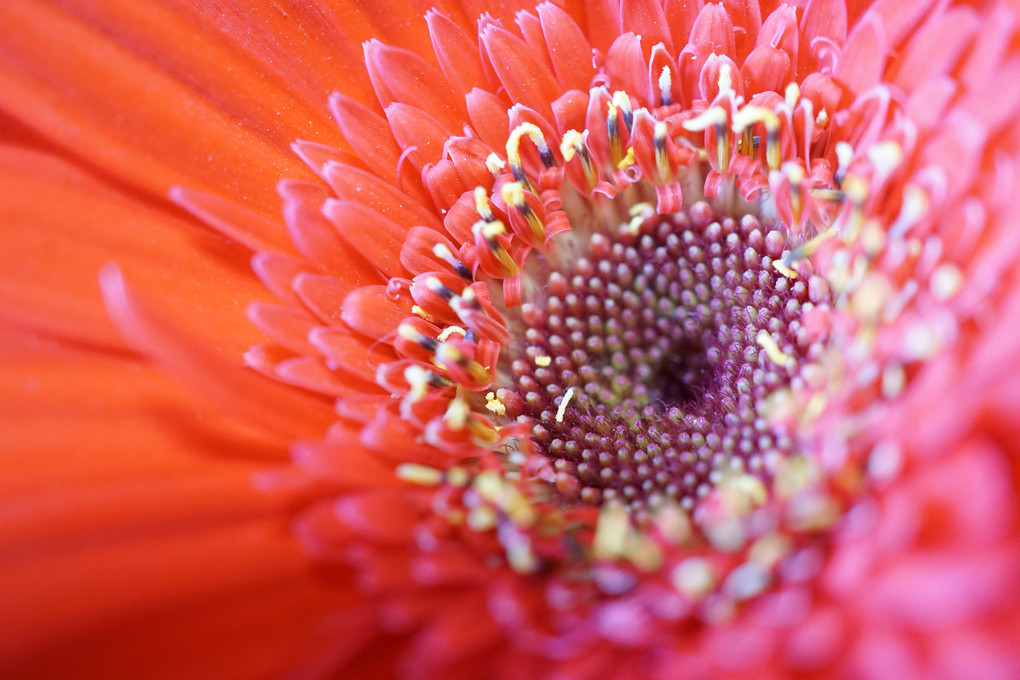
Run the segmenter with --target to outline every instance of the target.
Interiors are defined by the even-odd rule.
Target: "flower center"
[[[792,451],[789,437],[772,429],[761,416],[761,404],[774,391],[789,384],[810,344],[798,341],[800,309],[809,302],[807,284],[780,274],[771,264],[781,256],[786,239],[781,228],[748,214],[717,212],[708,202],[699,202],[684,212],[659,217],[649,204],[632,204],[624,220],[612,205],[598,209],[589,234],[574,236],[555,252],[535,256],[528,274],[536,284],[527,291],[520,313],[510,319],[512,341],[500,365],[505,386],[498,394],[512,416],[533,419],[532,437],[559,472],[557,488],[565,497],[592,503],[620,499],[634,510],[670,499],[689,510],[726,473],[747,471],[761,476]]]

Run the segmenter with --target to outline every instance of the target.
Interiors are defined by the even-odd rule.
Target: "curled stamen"
[[[540,128],[533,124],[528,122],[519,124],[509,135],[506,145],[507,156],[514,179],[526,186],[529,190],[534,191],[535,187],[525,173],[520,153],[520,146],[521,138],[527,135],[537,147],[541,160],[546,168],[551,168],[555,163],[555,159],[548,145]]]

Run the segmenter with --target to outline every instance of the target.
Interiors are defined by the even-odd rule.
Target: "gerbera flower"
[[[610,2],[382,9],[304,5],[266,9],[18,5],[4,11],[3,69],[9,344],[7,431],[12,434],[3,552],[8,618],[2,664],[14,676],[237,676],[465,678],[881,677],[1008,678],[1020,676],[1020,559],[1016,520],[1020,369],[1011,337],[1020,319],[1015,215],[1020,141],[1009,126],[1020,106],[1017,12],[1003,3]]]

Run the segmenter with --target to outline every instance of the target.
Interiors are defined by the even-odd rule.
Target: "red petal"
[[[455,96],[445,78],[439,70],[416,55],[404,49],[385,45],[373,40],[365,44],[366,64],[379,100],[384,108],[388,108],[394,103],[409,105],[428,112],[444,128],[458,130],[466,112],[460,98]]]
[[[550,103],[560,94],[560,89],[546,65],[538,61],[529,54],[527,45],[519,38],[505,30],[490,24],[482,31],[481,40],[496,72],[508,95],[512,101],[521,103],[540,112],[548,112]]]
[[[362,255],[378,269],[390,277],[403,274],[399,259],[400,250],[407,232],[407,228],[389,219],[378,212],[360,203],[351,201],[336,201],[330,200],[324,205],[323,212],[347,243]]]
[[[441,68],[453,87],[463,96],[476,87],[485,87],[489,85],[479,59],[478,49],[475,42],[455,23],[447,15],[431,9],[425,16],[429,30],[433,49]]]
[[[386,286],[364,286],[348,294],[343,303],[342,320],[352,328],[373,339],[383,339],[396,330],[402,320],[409,315],[413,302],[407,290],[401,289],[399,293],[391,296]]]

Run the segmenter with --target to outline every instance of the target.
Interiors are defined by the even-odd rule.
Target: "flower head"
[[[260,493],[286,499],[292,540],[325,583],[354,587],[329,603],[325,641],[301,670],[336,677],[361,669],[419,677],[583,677],[609,672],[621,677],[873,677],[894,671],[904,677],[1010,677],[1020,671],[1012,643],[1019,629],[1014,385],[1020,377],[1010,338],[1019,317],[1012,195],[1020,146],[1007,127],[1020,99],[996,86],[989,73],[1016,70],[1016,14],[993,2],[974,7],[931,3],[680,3],[625,0],[579,10],[548,1],[504,18],[433,9],[423,16],[429,40],[366,41],[363,57],[374,102],[356,85],[329,98],[341,144],[297,141],[292,148],[317,177],[280,177],[284,233],[214,192],[179,186],[169,194],[180,207],[254,251],[253,272],[278,301],[251,303],[247,315],[273,342],[248,348],[243,362],[271,380],[246,375],[216,381],[209,352],[155,314],[115,268],[103,270],[103,289],[113,320],[135,343],[259,418],[304,418],[307,428],[262,422],[269,429],[303,432],[288,444],[289,462],[253,476]]]

